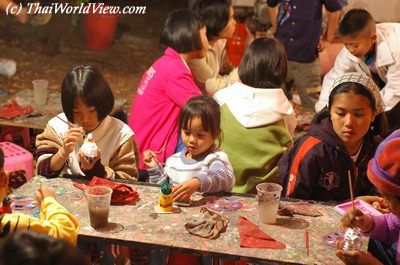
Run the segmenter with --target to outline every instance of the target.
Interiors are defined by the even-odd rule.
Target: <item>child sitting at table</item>
[[[278,162],[283,153],[293,145],[292,138],[296,125],[294,110],[281,88],[286,76],[287,69],[285,52],[282,45],[278,41],[268,38],[260,38],[253,41],[246,50],[239,67],[239,76],[241,82],[237,82],[230,86],[217,92],[213,97],[220,103],[222,116],[221,125],[224,135],[221,147],[228,155],[233,166],[235,178],[234,192],[245,193],[255,193],[257,184],[263,182],[278,182]]]
[[[142,154],[145,150],[150,149],[157,153],[157,159],[161,162],[165,162],[166,158],[170,156],[180,149],[178,127],[177,122],[179,113],[185,104],[190,98],[201,94],[200,90],[195,83],[188,65],[189,61],[195,58],[203,58],[208,48],[208,44],[206,34],[206,29],[198,16],[187,10],[176,10],[169,14],[164,25],[161,36],[161,44],[165,50],[163,55],[153,63],[143,76],[138,88],[131,107],[129,122],[130,127],[135,131],[140,154]],[[139,165],[141,169],[145,169],[144,162],[141,160]]]
[[[364,74],[352,72],[345,74],[336,80],[329,97],[328,107],[316,115],[309,131],[305,136],[296,141],[293,148],[283,156],[279,163],[280,181],[284,187],[283,194],[284,196],[309,200],[330,201],[344,201],[350,198],[348,178],[348,173],[353,177],[356,196],[373,194],[373,187],[366,177],[367,163],[374,153],[377,146],[381,140],[380,135],[384,134],[387,125],[383,111],[384,105],[378,88],[372,80]]]
[[[53,192],[49,189],[41,188],[36,193],[36,198],[40,206],[40,219],[25,214],[11,213],[6,213],[0,212],[0,239],[18,230],[29,230],[47,234],[53,237],[65,239],[71,243],[75,244],[77,239],[79,227],[79,223],[76,218],[65,209],[62,205],[58,203]],[[4,153],[0,147],[0,201],[2,201],[7,192],[8,184],[8,177],[4,170]]]
[[[36,139],[37,155],[37,174],[50,178],[59,176],[63,172],[90,177],[96,176],[111,179],[136,179],[138,175],[137,163],[139,158],[133,132],[128,125],[109,115],[114,106],[114,96],[107,82],[102,75],[94,66],[86,65],[80,65],[70,70],[63,81],[61,91],[61,100],[64,113],[59,114],[49,121],[43,133],[39,134]],[[87,133],[91,133],[99,149],[92,162],[79,150]]]
[[[358,227],[365,235],[378,240],[384,243],[397,243],[396,264],[400,264],[400,171],[400,130],[397,130],[387,137],[378,147],[374,156],[369,163],[367,173],[368,178],[376,188],[380,191],[387,203],[391,212],[383,215],[373,215],[365,214],[357,208],[355,210],[351,209],[343,216],[342,223],[344,227]],[[336,255],[346,264],[364,265],[365,264],[383,264],[369,253],[359,250],[351,250],[347,251],[343,250],[343,241],[337,243]]]
[[[30,231],[21,231],[8,236],[0,245],[0,265],[60,265],[90,265],[77,248],[63,240],[50,237],[44,234],[37,233]]]
[[[183,200],[187,202],[195,191],[206,192],[231,191],[234,183],[234,179],[233,170],[226,154],[217,147],[214,140],[220,140],[221,135],[220,122],[220,109],[218,103],[214,100],[206,96],[198,96],[189,100],[181,112],[179,119],[179,126],[181,133],[182,140],[185,146],[184,150],[175,154],[168,158],[163,169],[152,150],[147,150],[144,154],[144,162],[149,169],[150,183],[160,183],[168,180],[173,186],[172,193],[174,201]]]

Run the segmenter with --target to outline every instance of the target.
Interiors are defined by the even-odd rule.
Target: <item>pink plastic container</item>
[[[24,176],[28,181],[33,177],[34,173],[33,156],[30,152],[23,148],[11,142],[0,142],[0,146],[4,154],[4,169],[9,172],[10,175],[17,175],[20,177]]]

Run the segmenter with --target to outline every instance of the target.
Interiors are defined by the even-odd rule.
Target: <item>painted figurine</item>
[[[81,150],[83,153],[87,158],[90,163],[92,163],[95,157],[97,156],[98,152],[98,147],[94,141],[93,134],[91,133],[89,133],[82,146],[81,145]]]
[[[164,182],[160,184],[161,193],[159,199],[159,208],[161,211],[168,212],[172,212],[173,210],[173,202],[172,191],[169,183],[168,182]]]
[[[345,251],[352,250],[360,250],[363,244],[362,240],[362,236],[360,232],[359,228],[347,228],[347,229],[344,235],[345,242],[343,246],[343,250],[347,250]]]

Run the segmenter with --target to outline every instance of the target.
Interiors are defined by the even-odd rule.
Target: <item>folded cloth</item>
[[[253,223],[243,216],[239,216],[238,221],[238,227],[240,239],[240,247],[247,248],[263,248],[282,249],[286,248],[285,244],[278,241],[268,235],[260,229],[257,225]]]
[[[4,107],[0,108],[0,118],[7,119],[12,119],[18,116],[19,116],[31,113],[33,110],[31,106],[29,105],[25,107],[20,106],[14,99],[11,102]]]
[[[215,239],[219,237],[219,235],[225,231],[229,222],[229,220],[226,216],[206,207],[201,207],[200,212],[204,214],[199,218],[193,220],[185,224],[185,227],[190,234],[196,235],[205,238]]]
[[[309,203],[307,202],[290,202],[288,203],[280,204],[278,212],[279,215],[286,215],[291,216],[294,214],[316,217],[324,215],[321,212]]]
[[[111,203],[124,204],[128,204],[134,201],[138,198],[139,198],[139,194],[134,188],[130,186],[125,184],[112,182],[112,181],[101,178],[95,176],[95,177],[92,178],[91,182],[87,185],[80,183],[74,182],[73,185],[78,188],[82,190],[86,190],[89,187],[101,185],[102,186],[107,186],[111,188],[112,188],[113,192],[112,191]]]

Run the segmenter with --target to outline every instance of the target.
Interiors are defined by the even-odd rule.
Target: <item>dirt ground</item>
[[[0,89],[12,94],[22,89],[31,88],[33,79],[40,78],[49,79],[49,90],[59,90],[62,80],[69,69],[80,64],[92,64],[99,68],[109,83],[116,97],[122,97],[128,99],[125,108],[129,110],[129,106],[143,73],[161,53],[158,45],[160,32],[168,12],[178,8],[183,8],[187,5],[187,1],[181,0],[136,0],[123,3],[137,6],[142,5],[146,6],[146,14],[126,15],[119,17],[115,41],[109,49],[100,52],[89,50],[85,47],[82,22],[78,22],[77,28],[72,26],[70,15],[54,15],[48,24],[41,26],[34,26],[29,23],[21,24],[14,18],[3,13],[0,16],[0,57],[14,59],[17,63],[17,73],[10,78],[0,76]],[[113,1],[118,3],[122,1]]]

